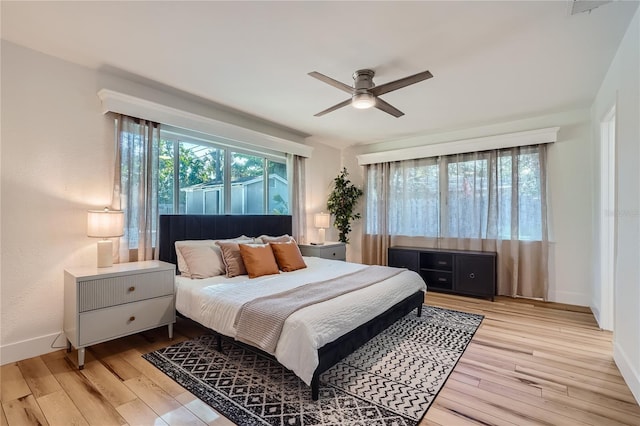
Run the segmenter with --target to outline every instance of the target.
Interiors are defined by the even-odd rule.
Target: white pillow
[[[178,267],[181,275],[190,278],[203,278],[225,274],[226,271],[221,252],[219,247],[215,244],[217,240],[184,240],[182,241],[176,241],[175,245]],[[250,238],[243,235],[231,240],[232,241],[254,241]]]
[[[219,248],[207,245],[185,245],[180,247],[180,251],[187,267],[187,271],[183,276],[188,276],[193,279],[201,279],[220,275],[226,272],[218,259],[221,255]]]

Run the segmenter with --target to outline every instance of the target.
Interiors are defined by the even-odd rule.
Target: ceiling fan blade
[[[397,118],[402,116],[405,114],[385,101],[379,98],[376,98],[376,102],[375,107]]]
[[[376,96],[384,94],[404,87],[434,77],[429,71],[425,71],[420,73],[377,86],[369,90],[369,92]]]
[[[317,117],[318,117],[326,114],[333,111],[348,105],[352,103],[351,99],[348,99],[344,101],[331,107],[324,110],[316,114],[313,115]]]
[[[354,90],[353,87],[350,86],[320,73],[314,71],[307,74],[313,77],[330,85],[346,92],[352,94]]]

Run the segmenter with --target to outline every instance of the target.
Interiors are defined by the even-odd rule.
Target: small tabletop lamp
[[[323,245],[325,241],[325,229],[330,226],[330,215],[325,213],[316,213],[314,216],[314,226],[319,229],[318,236],[319,234],[319,240],[317,244]]]
[[[87,235],[91,237],[103,238],[98,243],[97,266],[100,268],[105,267],[109,267],[113,265],[113,246],[112,241],[108,238],[118,237],[124,235],[124,218],[123,211],[110,210],[106,208],[103,210],[88,210]]]

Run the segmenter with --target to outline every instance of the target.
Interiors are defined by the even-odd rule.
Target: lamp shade
[[[314,216],[314,226],[317,228],[329,228],[330,224],[330,215],[325,213],[316,213]]]
[[[87,235],[90,237],[105,238],[118,237],[124,235],[124,216],[123,211],[110,210],[106,208],[103,210],[92,210],[88,211],[87,224]]]

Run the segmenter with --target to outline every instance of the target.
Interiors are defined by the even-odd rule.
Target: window
[[[159,162],[159,214],[288,214],[288,186],[285,159],[269,154],[260,155],[241,151],[203,141],[178,136],[163,131],[160,146]]]
[[[541,146],[532,146],[491,151],[411,160],[389,163],[388,179],[380,179],[381,168],[370,166],[367,170],[367,216],[366,229],[368,234],[379,234],[381,213],[378,206],[386,196],[387,204],[385,219],[390,235],[454,238],[540,240],[543,234],[543,205],[541,183]]]

